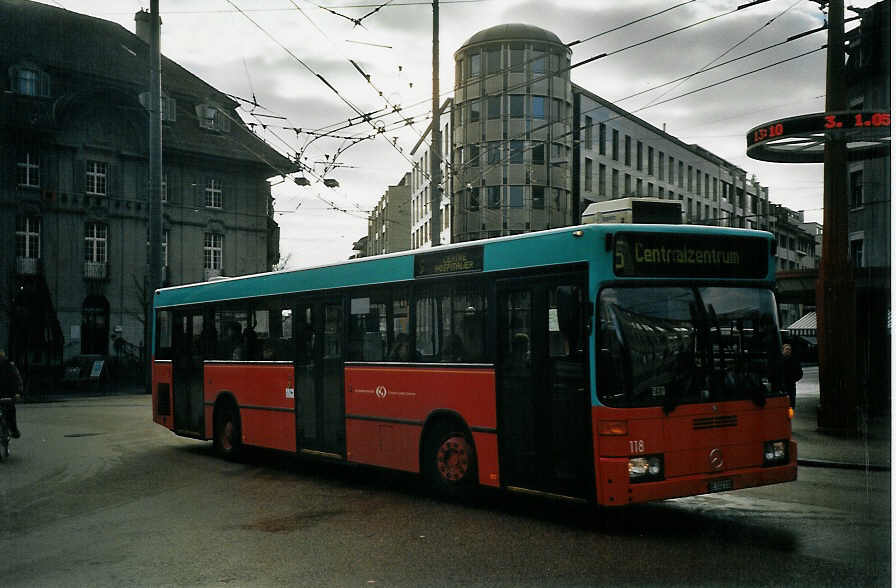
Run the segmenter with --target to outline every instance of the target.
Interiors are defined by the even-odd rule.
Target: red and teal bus
[[[180,435],[209,441],[224,456],[234,456],[247,445],[329,460],[420,473],[443,493],[458,494],[480,485],[613,506],[791,481],[796,478],[796,445],[791,439],[791,410],[779,379],[780,345],[774,288],[774,240],[768,232],[682,225],[604,225],[578,226],[355,260],[335,265],[255,275],[157,290],[154,297],[153,420]]]

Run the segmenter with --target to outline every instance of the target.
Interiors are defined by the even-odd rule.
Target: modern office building
[[[102,357],[139,354],[142,343],[148,259],[148,157],[149,13],[136,13],[137,36],[117,24],[51,6],[23,0],[0,0],[0,69],[8,75],[0,76],[0,270],[0,343],[28,375],[57,372],[62,359],[84,354]],[[164,56],[162,62],[163,174],[163,271],[165,283],[172,285],[268,270],[279,258],[279,229],[273,219],[270,187],[266,178],[295,171],[295,166],[260,140],[241,122],[233,100]]]
[[[768,190],[746,171],[695,144],[688,144],[570,81],[569,72],[571,51],[555,34],[532,25],[505,23],[473,34],[455,53],[455,97],[443,104],[443,188],[442,244],[578,224],[587,204],[629,196],[655,197],[680,200],[688,222],[769,230],[772,219]],[[424,247],[431,243],[428,132],[413,149],[415,160],[411,175],[411,248]]]

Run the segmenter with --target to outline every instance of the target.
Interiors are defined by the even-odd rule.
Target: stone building
[[[848,163],[849,200],[848,238],[850,255],[855,273],[857,303],[856,308],[859,387],[868,395],[865,400],[873,414],[889,413],[891,398],[891,288],[891,157],[887,155]],[[891,25],[890,0],[885,0],[865,9],[851,9],[860,14],[861,24],[847,33],[847,50],[846,77],[849,108],[855,110],[889,112],[891,107]]]
[[[375,255],[407,250],[411,248],[411,234],[409,230],[410,208],[412,200],[411,195],[410,172],[405,174],[396,185],[389,186],[369,216],[367,241],[363,245],[364,255]],[[358,251],[363,248],[359,244]]]
[[[57,372],[62,359],[80,355],[117,358],[140,356],[143,337],[143,306],[146,299],[148,187],[148,87],[149,80],[148,13],[136,13],[137,36],[114,23],[26,0],[0,0],[0,92],[0,238],[6,242],[0,249],[0,346],[7,346],[13,359],[31,376]],[[265,144],[244,125],[236,113],[236,102],[164,56],[162,60],[163,174],[163,272],[165,283],[172,285],[268,270],[279,257],[279,230],[273,218],[268,177],[296,171],[294,165]]]

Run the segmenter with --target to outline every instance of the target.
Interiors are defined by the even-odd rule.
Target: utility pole
[[[818,426],[824,429],[854,432],[857,426],[856,329],[856,308],[855,283],[848,250],[848,204],[847,151],[846,140],[832,132],[825,138],[824,161],[824,216],[822,257],[816,291],[820,395],[818,417]],[[844,21],[843,0],[829,0],[828,5],[828,32],[826,81],[827,87],[825,108],[827,113],[847,110],[847,94],[845,82]]]
[[[433,72],[431,146],[430,151],[430,184],[431,218],[430,222],[431,242],[433,247],[440,245],[441,223],[442,225],[441,212],[441,146],[439,90],[439,7],[438,0],[433,0],[433,43],[432,66]]]
[[[159,0],[151,0],[150,17],[150,67],[149,158],[149,210],[148,229],[149,253],[146,292],[146,314],[144,340],[147,392],[151,392],[150,386],[153,351],[152,346],[152,309],[154,291],[161,286],[161,262],[162,221],[161,206],[162,155],[161,90],[160,16],[159,11]]]

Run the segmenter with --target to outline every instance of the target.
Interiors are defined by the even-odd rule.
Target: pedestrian
[[[20,438],[20,432],[17,426],[15,403],[16,397],[22,395],[23,385],[21,375],[13,362],[7,358],[5,350],[0,349],[0,399],[4,399],[2,410],[4,411],[11,436],[14,438]]]
[[[781,352],[782,356],[781,365],[781,379],[784,389],[788,394],[790,401],[790,406],[795,408],[796,394],[796,382],[803,377],[803,372],[798,357],[794,354],[790,344],[783,344]]]

